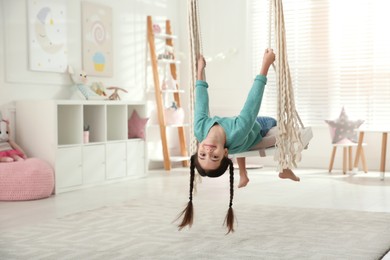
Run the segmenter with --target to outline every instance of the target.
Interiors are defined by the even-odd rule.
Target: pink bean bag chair
[[[6,163],[0,163],[0,200],[3,201],[30,200],[40,199],[49,197],[53,193],[54,187],[54,170],[46,161],[36,158],[28,158],[25,160]]]

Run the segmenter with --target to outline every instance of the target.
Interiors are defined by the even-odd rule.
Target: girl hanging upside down
[[[240,113],[237,117],[209,117],[209,108],[208,85],[203,77],[206,64],[205,60],[203,56],[199,57],[198,62],[196,89],[196,97],[194,121],[194,130],[195,136],[199,142],[197,152],[191,156],[190,173],[190,195],[188,205],[181,213],[178,218],[184,215],[182,222],[179,226],[179,231],[187,225],[191,226],[193,221],[193,215],[192,196],[195,173],[195,167],[202,177],[218,177],[224,174],[229,166],[230,176],[230,196],[229,209],[225,221],[228,229],[228,233],[234,231],[233,227],[234,217],[232,206],[233,195],[234,191],[234,169],[232,160],[228,158],[228,153],[232,154],[244,152],[250,150],[265,148],[275,145],[276,138],[268,138],[266,142],[262,142],[263,137],[267,135],[274,134],[274,126],[276,126],[276,120],[268,117],[258,117],[260,107],[267,78],[269,68],[275,60],[275,55],[272,49],[266,49],[263,58],[262,64],[259,75],[257,75],[251,88],[244,106]],[[244,187],[248,184],[249,180],[246,169],[245,162],[245,158],[236,158],[239,168],[240,180],[238,186],[239,188]],[[289,179],[296,181],[301,180],[289,169],[285,169],[278,174],[280,178]]]

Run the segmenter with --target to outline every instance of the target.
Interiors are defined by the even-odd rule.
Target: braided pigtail
[[[229,159],[230,184],[230,197],[229,208],[227,214],[225,218],[224,224],[224,226],[226,222],[226,226],[228,229],[227,234],[231,232],[234,232],[233,224],[234,222],[234,214],[232,206],[234,191],[234,171],[233,162]]]
[[[180,225],[178,225],[179,230],[183,229],[187,224],[190,228],[192,226],[193,222],[193,210],[192,197],[194,184],[195,172],[195,165],[194,160],[195,160],[194,156],[195,155],[191,156],[190,165],[190,188],[189,201],[186,208],[180,213],[176,220],[182,217],[180,216],[184,216]]]

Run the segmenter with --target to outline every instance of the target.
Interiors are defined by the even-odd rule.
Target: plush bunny
[[[86,73],[85,72],[81,70],[82,71],[75,72],[71,66],[68,66],[68,72],[74,84],[72,87],[73,87],[72,92],[71,99],[82,100],[101,100],[106,99],[106,97],[98,95],[97,93],[92,90],[90,86],[87,85],[88,81],[88,77]]]
[[[2,119],[2,116],[0,112],[0,163],[5,162],[10,162],[19,161],[23,160],[27,158],[23,150],[14,141],[9,139],[9,121],[4,119]]]

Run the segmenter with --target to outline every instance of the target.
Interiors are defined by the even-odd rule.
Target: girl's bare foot
[[[279,173],[279,177],[283,179],[290,179],[294,181],[300,181],[300,178],[294,174],[292,170],[288,169],[284,169],[282,170],[284,171]]]
[[[238,188],[244,187],[248,184],[249,180],[248,175],[247,177],[247,173],[246,171],[242,173],[240,171],[240,178],[238,186]]]

